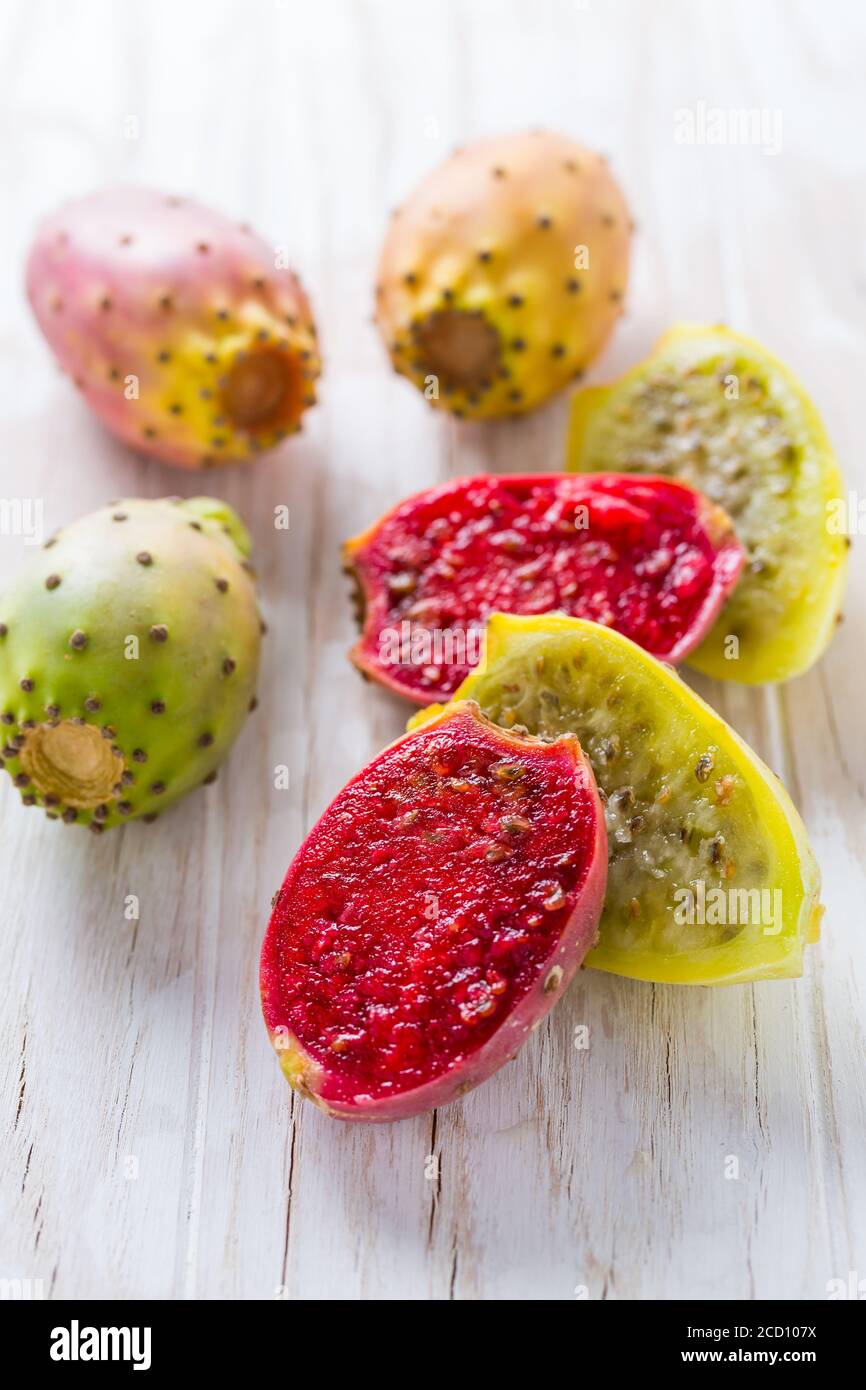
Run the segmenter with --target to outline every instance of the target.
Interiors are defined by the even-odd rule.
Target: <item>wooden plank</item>
[[[337,546],[402,495],[442,478],[485,469],[524,471],[560,465],[566,401],[515,425],[461,426],[436,416],[390,371],[369,318],[377,248],[388,210],[452,145],[493,130],[559,126],[610,154],[640,224],[628,312],[595,377],[603,380],[636,359],[674,318],[722,319],[767,341],[804,376],[824,412],[853,487],[866,486],[854,411],[866,365],[862,312],[864,15],[841,0],[821,5],[670,0],[661,7],[587,0],[335,3],[80,5],[31,0],[3,12],[1,135],[13,197],[1,208],[0,493],[43,499],[49,529],[117,495],[214,490],[242,511],[254,533],[269,629],[259,705],[219,781],[156,823],[93,840],[24,813],[5,778],[0,786],[4,997],[0,1012],[0,1092],[9,1122],[0,1133],[0,1277],[38,1278],[54,1296],[527,1298],[822,1297],[828,1279],[866,1271],[866,1197],[858,1180],[863,1141],[863,841],[866,746],[857,735],[866,631],[863,547],[855,546],[847,618],[822,666],[778,692],[693,680],[787,781],[802,809],[824,870],[827,918],[804,980],[714,991],[640,985],[586,972],[512,1065],[457,1107],[376,1131],[337,1125],[289,1098],[257,1014],[257,954],[269,899],[302,836],[344,781],[402,727],[406,709],[360,681],[344,660],[352,634]],[[189,190],[244,217],[291,251],[313,295],[327,362],[321,402],[303,437],[253,468],[194,478],[132,458],[98,429],[51,364],[20,296],[19,269],[36,218],[66,196],[114,178]],[[675,111],[700,104],[781,112],[782,147],[681,145],[674,138]],[[27,558],[21,537],[0,537],[0,577]],[[290,531],[274,530],[274,507],[290,507]],[[139,897],[140,920],[124,919],[128,895]],[[275,767],[289,768],[290,789],[275,789]],[[575,1026],[588,1026],[589,1049],[575,1048]]]

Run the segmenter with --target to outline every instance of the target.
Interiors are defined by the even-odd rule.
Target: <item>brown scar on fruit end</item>
[[[89,809],[114,800],[114,787],[120,782],[125,766],[123,757],[113,749],[95,726],[65,720],[57,723],[41,724],[25,735],[19,757],[22,767],[32,783],[44,797],[56,797],[66,805],[80,809]]]
[[[222,392],[222,402],[225,412],[235,427],[250,430],[272,428],[294,422],[301,413],[302,380],[298,362],[291,354],[276,347],[269,347],[238,357],[229,370]]]
[[[451,308],[434,312],[412,326],[413,338],[423,375],[436,375],[442,382],[454,387],[470,390],[483,389],[501,365],[499,335],[480,313],[468,313]]]

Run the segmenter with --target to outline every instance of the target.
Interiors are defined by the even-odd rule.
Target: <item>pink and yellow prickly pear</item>
[[[315,401],[314,385],[320,366],[311,307],[295,273],[275,266],[276,252],[248,229],[194,201],[139,188],[102,190],[66,205],[40,226],[27,263],[27,292],[40,327],[58,359],[104,424],[127,443],[170,464],[192,469],[245,460],[299,429],[302,411]]]
[[[528,412],[582,373],[601,350],[620,314],[627,281],[631,224],[626,203],[603,158],[559,135],[536,132],[481,141],[456,153],[432,172],[393,216],[382,250],[376,290],[376,318],[397,372],[409,377],[431,402],[459,416],[487,418]]]

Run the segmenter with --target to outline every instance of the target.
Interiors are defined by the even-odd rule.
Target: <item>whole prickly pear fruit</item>
[[[583,373],[602,348],[621,310],[627,280],[631,223],[625,201],[603,158],[559,135],[537,132],[484,140],[457,152],[431,173],[393,217],[382,250],[376,289],[376,318],[396,370],[414,382],[431,403],[466,417],[487,418],[528,412]]]
[[[605,890],[607,849],[604,816],[592,773],[576,737],[546,741],[491,725],[474,703],[464,701],[386,749],[341,791],[300,848],[275,899],[260,963],[264,1018],[286,1077],[294,1088],[336,1118],[368,1121],[394,1120],[445,1104],[484,1080],[511,1058],[563,992],[595,938]]]
[[[202,497],[184,501],[174,499],[121,501],[82,518],[52,538],[0,601],[0,729],[5,737],[0,757],[27,805],[40,805],[51,818],[86,825],[97,832],[132,818],[154,819],[158,812],[201,783],[211,781],[253,705],[262,628],[249,561],[249,538],[237,515],[222,502]]]
[[[299,429],[302,412],[315,401],[314,383],[320,368],[310,304],[294,272],[274,266],[276,252],[248,229],[194,201],[139,188],[103,189],[67,205],[41,224],[26,267],[28,296],[40,326],[57,359],[105,425],[127,443],[170,464],[193,469],[249,458]]]

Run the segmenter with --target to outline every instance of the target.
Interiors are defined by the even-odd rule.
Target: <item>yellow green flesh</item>
[[[648,358],[612,386],[579,391],[574,398],[568,456],[571,469],[592,472],[603,468],[676,477],[699,489],[727,510],[748,556],[739,584],[707,638],[688,658],[688,664],[710,675],[750,683],[785,680],[808,668],[826,648],[836,625],[845,579],[847,539],[827,523],[844,490],[841,475],[817,411],[793,375],[758,344],[726,329],[684,325],[666,333]]]
[[[818,935],[820,876],[801,821],[780,782],[736,734],[676,674],[620,634],[590,622],[553,615],[526,618],[496,614],[488,622],[485,664],[467,678],[453,699],[474,699],[488,716],[505,727],[525,726],[531,733],[549,737],[575,732],[591,762],[606,809],[610,876],[598,943],[585,964],[625,976],[663,982],[714,984],[800,975],[804,943]],[[414,724],[430,717],[432,709],[415,716]]]

